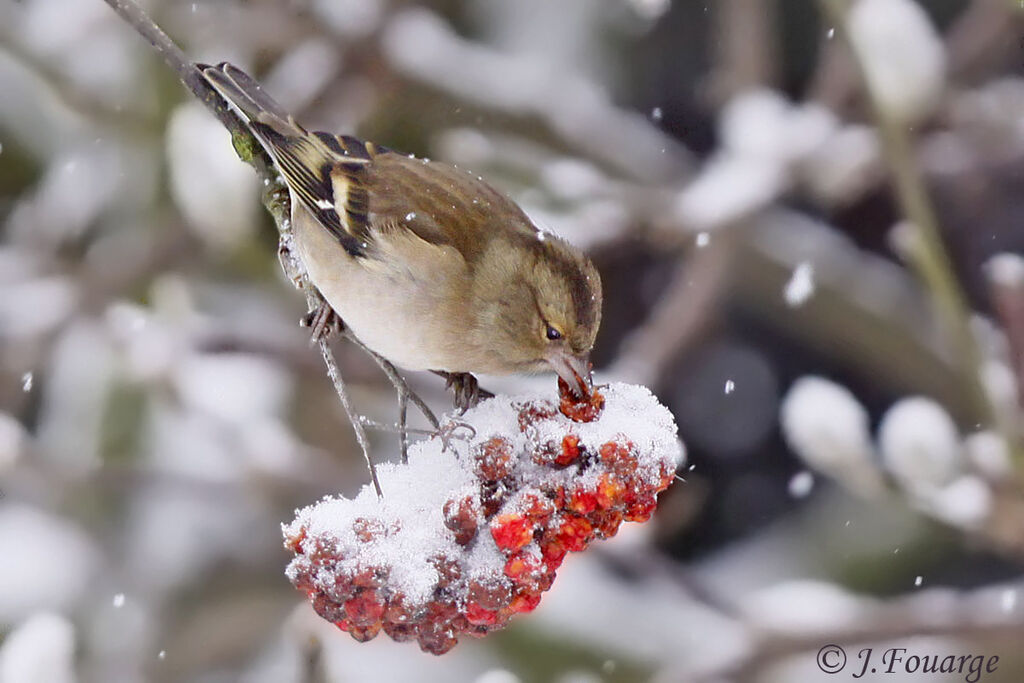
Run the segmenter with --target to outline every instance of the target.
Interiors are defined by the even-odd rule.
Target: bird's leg
[[[322,340],[326,340],[334,333],[342,333],[345,329],[343,321],[328,303],[321,298],[319,305],[315,309],[310,311],[301,319],[300,324],[305,327],[311,328],[311,343],[315,344]]]
[[[494,394],[480,387],[477,378],[470,373],[451,373],[443,371],[433,371],[434,373],[446,379],[446,388],[452,388],[454,392],[453,402],[455,407],[460,414],[475,406],[482,400],[494,397]]]
[[[400,396],[405,395],[421,412],[435,430],[439,429],[440,423],[436,416],[423,399],[411,389],[399,373],[393,364],[383,357],[370,349],[347,329],[342,332],[343,336],[373,358],[391,382]]]

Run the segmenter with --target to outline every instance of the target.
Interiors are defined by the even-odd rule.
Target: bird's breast
[[[411,370],[470,371],[460,366],[467,354],[460,346],[461,335],[458,326],[466,324],[465,311],[460,310],[460,294],[465,267],[458,255],[446,252],[444,248],[400,235],[395,239],[375,241],[368,257],[353,257],[307,213],[293,217],[295,242],[310,279],[351,331],[367,346],[396,365]]]

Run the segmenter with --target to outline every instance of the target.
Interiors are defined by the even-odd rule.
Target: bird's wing
[[[351,137],[306,131],[271,98],[264,92],[259,84],[241,70],[226,62],[216,66],[197,65],[213,88],[242,115],[253,133],[271,157],[294,195],[317,220],[353,256],[363,256],[372,238],[368,217],[369,205],[366,170],[374,156],[384,149]]]
[[[387,151],[374,155],[371,164],[365,168],[365,178],[370,198],[370,231],[407,230],[430,244],[452,246],[471,264],[494,238],[514,239],[529,244],[537,241],[537,229],[519,207],[476,175],[443,163],[416,158]]]

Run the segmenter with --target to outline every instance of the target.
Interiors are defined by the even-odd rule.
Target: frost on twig
[[[613,536],[623,521],[647,521],[655,510],[657,494],[671,484],[683,455],[672,416],[645,387],[614,383],[584,402],[572,402],[564,392],[561,404],[541,395],[494,397],[459,417],[443,421],[441,433],[410,447],[408,465],[383,464],[377,471],[387,495],[380,499],[368,485],[353,500],[330,497],[299,511],[294,522],[283,527],[286,547],[296,554],[286,572],[296,587],[307,594],[318,614],[362,642],[383,631],[397,641],[417,640],[423,650],[439,655],[453,647],[462,633],[478,637],[504,626],[514,614],[532,611],[550,586],[567,551],[583,551],[592,540]]]

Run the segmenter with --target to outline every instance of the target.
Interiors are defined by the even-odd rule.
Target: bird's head
[[[491,337],[490,349],[504,361],[507,372],[528,372],[554,370],[575,391],[582,395],[589,393],[591,380],[589,356],[600,324],[602,296],[600,276],[588,258],[573,246],[551,235],[545,235],[529,248],[495,250],[491,267],[485,269],[491,282],[481,289],[491,293],[481,304],[476,328],[486,330]]]

